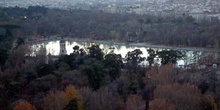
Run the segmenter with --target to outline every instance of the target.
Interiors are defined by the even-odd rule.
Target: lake
[[[147,58],[149,54],[148,55],[147,49],[152,48],[152,49],[160,51],[164,49],[168,49],[167,47],[163,46],[157,46],[156,48],[152,46],[142,45],[138,45],[122,43],[117,43],[102,41],[94,41],[94,42],[83,40],[74,41],[69,40],[65,42],[66,46],[67,54],[69,54],[73,52],[73,47],[77,45],[81,48],[82,48],[86,51],[88,51],[88,49],[87,48],[95,44],[99,45],[102,50],[103,48],[103,52],[106,54],[110,53],[121,54],[122,58],[125,58],[126,54],[130,51],[132,51],[136,49],[139,49],[143,52],[142,56]],[[55,55],[59,55],[60,53],[60,40],[55,40],[51,41],[46,41],[42,43],[38,43],[32,44],[32,51],[33,49],[32,55],[35,55],[35,52],[39,50],[42,46],[46,48],[47,54]],[[204,52],[200,51],[190,50],[183,49],[185,50],[179,50],[185,54],[185,57],[177,62],[178,65],[187,65],[196,62],[199,58]],[[159,58],[155,58],[155,62],[159,63],[160,61],[160,59]],[[147,62],[143,62],[144,65],[148,63]],[[175,49],[177,50],[179,49]]]

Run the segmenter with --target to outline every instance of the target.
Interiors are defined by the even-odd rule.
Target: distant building
[[[197,22],[210,21],[219,21],[220,19],[220,13],[213,13],[215,14],[211,13],[190,13],[190,17],[191,15]]]
[[[108,6],[103,8],[103,11],[109,13],[117,13],[118,11],[116,10],[118,10],[116,6],[117,5],[110,5]]]
[[[65,40],[61,39],[60,42],[60,55],[66,55],[67,53],[66,47],[66,43]]]

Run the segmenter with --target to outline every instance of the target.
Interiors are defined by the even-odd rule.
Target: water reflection
[[[146,57],[147,58],[149,54],[148,55],[147,49],[150,49],[146,47],[137,46],[127,45],[112,45],[112,43],[94,43],[70,41],[66,41],[66,46],[67,54],[69,54],[73,52],[73,47],[77,45],[81,48],[88,52],[88,49],[86,49],[92,45],[97,44],[98,44],[105,54],[112,53],[121,54],[122,58],[125,58],[126,54],[130,51],[132,51],[136,49],[140,49],[143,52],[142,57]],[[52,55],[59,55],[60,49],[60,47],[59,40],[55,41],[53,41],[42,43],[37,44],[32,46],[33,54],[35,54],[34,52],[38,51],[40,48],[42,46],[46,48],[46,53],[49,54],[49,53]],[[201,57],[202,53],[203,52],[193,51],[182,51],[185,55],[185,57],[177,62],[178,65],[187,65],[192,63],[198,61],[200,55]],[[158,51],[164,50],[160,48],[161,49],[155,48],[151,48]],[[160,59],[155,59],[156,62],[160,62]],[[144,62],[144,64],[147,64],[147,62]]]

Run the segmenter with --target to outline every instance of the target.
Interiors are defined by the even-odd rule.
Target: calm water
[[[150,49],[147,47],[136,46],[126,45],[113,45],[110,43],[90,43],[77,41],[66,41],[66,46],[67,54],[69,54],[73,52],[73,47],[77,45],[81,48],[82,48],[87,51],[88,51],[87,48],[94,44],[99,44],[100,48],[104,50],[102,51],[106,54],[111,53],[121,54],[121,55],[124,59],[126,55],[129,51],[132,51],[136,49],[140,49],[143,53],[142,56],[147,58],[149,54],[148,55],[147,49]],[[51,41],[49,42],[32,45],[32,55],[34,55],[36,51],[38,51],[42,46],[46,48],[46,53],[49,54],[49,53],[53,55],[59,55],[60,49],[60,44],[59,40],[55,41]],[[178,65],[186,65],[197,61],[195,60],[198,59],[202,54],[202,52],[188,51],[181,51],[185,53],[186,57],[178,61]],[[152,48],[155,50],[164,50],[161,48]],[[160,62],[160,59],[155,59],[155,62]],[[148,62],[144,62],[145,65]],[[114,48],[114,49],[111,48],[115,47]]]

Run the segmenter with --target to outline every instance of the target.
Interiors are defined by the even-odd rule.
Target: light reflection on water
[[[140,56],[147,58],[149,54],[148,55],[147,49],[150,49],[146,47],[138,47],[127,45],[113,45],[109,43],[110,44],[99,43],[100,48],[104,50],[103,51],[105,54],[112,53],[112,52],[116,54],[121,54],[122,58],[125,58],[126,54],[130,51],[132,51],[136,49],[139,49],[144,53]],[[41,46],[45,47],[46,49],[46,53],[48,54],[50,53],[52,55],[59,55],[60,51],[60,44],[59,40],[55,41],[52,41],[44,43],[37,44],[32,46],[32,50],[36,52],[37,51],[39,50]],[[200,56],[202,53],[203,52],[187,51],[182,51],[184,52],[186,56],[185,58],[178,61],[177,62],[178,65],[185,65],[196,62],[195,61],[195,53]],[[88,43],[82,42],[70,41],[66,41],[66,46],[67,54],[69,54],[73,52],[73,47],[77,45],[81,48],[87,50],[87,48],[96,43]],[[155,50],[161,51],[163,49],[152,48]],[[160,59],[155,59],[156,62],[160,62]],[[147,62],[144,62],[144,64],[147,64]],[[114,47],[114,49],[110,49],[113,47]],[[34,55],[34,52],[33,53]]]

